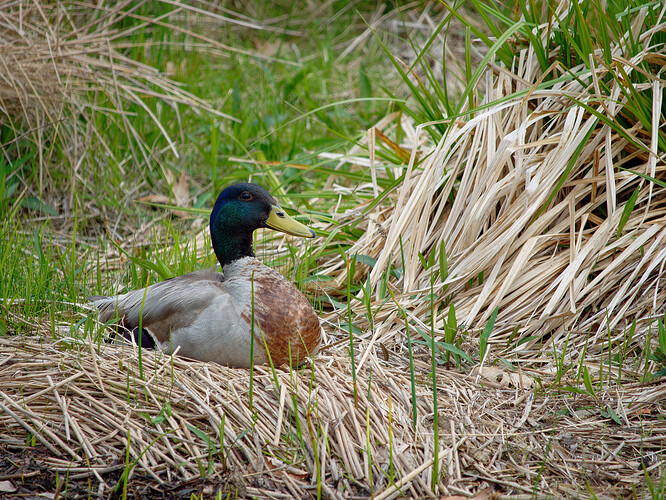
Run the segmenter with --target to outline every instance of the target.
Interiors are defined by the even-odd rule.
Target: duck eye
[[[244,201],[248,201],[252,200],[252,196],[248,191],[244,192],[240,195],[240,199]]]

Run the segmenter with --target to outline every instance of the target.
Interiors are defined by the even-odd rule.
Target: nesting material
[[[379,498],[394,498],[399,491],[414,498],[447,493],[469,494],[483,488],[514,493],[537,491],[557,497],[586,490],[585,482],[595,479],[594,491],[612,497],[643,480],[642,464],[653,470],[660,462],[664,420],[643,424],[644,417],[666,394],[663,387],[624,386],[623,390],[602,390],[596,396],[547,393],[534,396],[534,378],[547,380],[550,376],[527,370],[513,380],[506,371],[488,371],[468,376],[442,368],[437,369],[439,442],[437,485],[431,481],[434,458],[434,420],[429,359],[416,356],[417,427],[413,426],[408,359],[396,353],[387,362],[371,354],[353,382],[350,359],[342,345],[316,357],[313,366],[294,371],[256,367],[252,378],[248,370],[227,368],[144,351],[140,360],[137,347],[92,343],[63,338],[54,342],[43,338],[0,338],[0,445],[6,457],[15,457],[11,465],[4,461],[0,478],[33,477],[29,474],[44,467],[64,480],[69,473],[70,491],[106,494],[117,485],[123,471],[129,469],[129,491],[137,494],[171,490],[179,485],[213,484],[213,488],[270,498],[315,497],[319,487],[328,499],[375,495]],[[620,418],[618,423],[600,413],[611,410]],[[27,442],[32,459],[19,458]]]

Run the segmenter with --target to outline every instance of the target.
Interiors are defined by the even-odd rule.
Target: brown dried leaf
[[[189,179],[187,175],[184,170],[183,170],[177,180],[172,184],[172,189],[175,199],[177,205],[182,207],[189,206],[190,202],[189,189]]]
[[[139,198],[139,201],[149,203],[153,203],[168,204],[170,200],[169,200],[168,196],[161,194],[150,194]]]

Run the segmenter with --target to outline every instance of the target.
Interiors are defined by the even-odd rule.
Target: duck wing
[[[105,323],[117,318],[117,322],[129,330],[138,330],[140,321],[143,329],[149,331],[160,344],[169,340],[171,331],[187,327],[194,323],[201,313],[212,304],[214,300],[229,293],[224,282],[224,275],[213,268],[194,272],[162,281],[143,289],[139,289],[123,294],[111,297],[97,296],[89,297],[90,301],[98,308],[100,321]]]

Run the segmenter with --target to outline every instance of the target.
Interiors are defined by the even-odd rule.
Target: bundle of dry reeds
[[[567,339],[580,348],[590,335],[590,345],[600,346],[611,337],[614,342],[635,319],[639,332],[655,331],[655,317],[663,316],[666,297],[663,266],[666,259],[666,188],[639,176],[644,175],[663,181],[666,177],[666,162],[657,149],[658,130],[664,127],[662,111],[664,80],[650,74],[635,90],[653,95],[654,107],[649,126],[638,121],[623,136],[606,124],[621,116],[628,97],[618,87],[623,81],[611,78],[607,94],[599,83],[611,69],[597,59],[591,72],[585,74],[583,65],[561,74],[556,64],[551,70],[562,79],[547,89],[537,87],[544,78],[532,48],[524,50],[513,74],[492,65],[483,79],[488,88],[482,110],[448,121],[449,128],[437,145],[425,131],[433,123],[415,124],[406,118],[387,117],[345,161],[373,170],[373,176],[383,175],[385,165],[375,160],[375,147],[386,146],[374,136],[395,137],[396,127],[405,135],[400,148],[409,159],[404,181],[369,212],[370,201],[337,217],[366,230],[357,241],[350,241],[349,256],[364,255],[376,260],[373,268],[357,265],[353,282],[369,279],[376,292],[388,269],[401,269],[400,279],[390,275],[397,299],[413,321],[429,332],[430,300],[413,300],[419,294],[428,296],[434,279],[435,307],[445,311],[437,318],[436,333],[442,336],[448,304],[453,302],[459,325],[476,332],[483,328],[496,308],[499,312],[489,343],[510,354],[531,359],[545,340],[559,346]],[[623,58],[621,45],[615,47],[613,63],[630,75],[643,60],[663,60],[663,46],[650,41],[666,26],[666,22],[640,34],[645,50],[630,63]],[[379,331],[394,332],[405,330],[401,312],[385,305],[384,297],[376,297],[372,305]],[[320,273],[337,278],[333,288],[346,292],[347,265],[335,257],[321,264]],[[376,185],[353,186],[354,193],[379,193]],[[448,268],[442,281],[439,256],[445,252]],[[353,311],[362,319],[367,305],[357,301]],[[349,188],[335,185],[333,176],[328,186],[345,195]],[[433,266],[427,269],[419,255],[427,259],[434,253]],[[368,159],[357,158],[365,147],[371,151]],[[381,334],[378,339],[385,343],[393,333]]]

